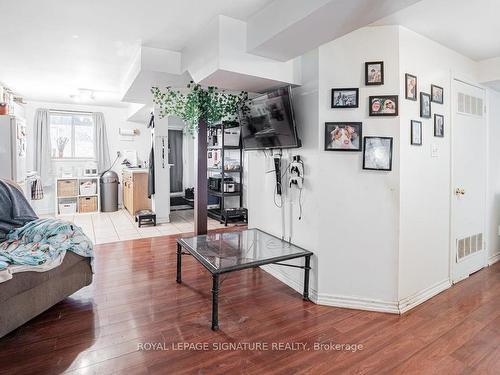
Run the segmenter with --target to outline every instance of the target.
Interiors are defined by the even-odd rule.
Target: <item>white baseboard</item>
[[[354,296],[348,296],[324,294],[319,294],[317,303],[322,305],[345,308],[379,312],[399,314],[398,306],[397,302],[380,300]]]
[[[297,280],[291,278],[286,274],[282,270],[283,266],[278,266],[270,264],[259,267],[277,279],[293,289],[302,295],[303,293],[303,281],[298,282]],[[309,288],[309,297],[311,301],[317,303],[317,291],[310,287]]]
[[[494,254],[489,257],[488,260],[488,266],[490,266],[494,264],[499,261],[500,261],[500,252],[495,254]]]
[[[436,284],[398,302],[394,301],[387,301],[355,296],[351,296],[335,295],[318,293],[315,289],[310,288],[310,298],[313,302],[321,305],[344,308],[398,314],[402,314],[433,297],[452,286],[451,282],[447,279]],[[260,267],[264,270],[302,295],[303,289],[303,284],[302,280],[298,281],[291,278],[280,270],[280,266],[268,265]]]
[[[357,297],[345,296],[322,294],[318,294],[317,291],[310,287],[310,291],[309,293],[311,301],[318,304],[328,306],[364,310],[382,312],[395,313],[399,313],[396,302],[389,302],[363,298]],[[280,266],[268,265],[260,267],[264,270],[302,295],[303,289],[303,284],[302,280],[298,281],[289,277],[289,276],[281,271]]]
[[[447,279],[433,285],[410,296],[399,301],[398,305],[399,313],[402,314],[433,297],[438,294],[447,289],[451,287],[452,283],[449,279]]]

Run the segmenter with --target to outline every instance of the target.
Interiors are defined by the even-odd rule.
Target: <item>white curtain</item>
[[[95,125],[96,133],[96,158],[98,170],[100,172],[104,172],[106,169],[111,167],[110,155],[105,123],[104,116],[102,112],[97,112],[92,114],[93,121]]]
[[[35,114],[34,125],[34,168],[38,173],[41,179],[43,186],[50,186],[53,182],[53,175],[51,155],[50,125],[49,122],[49,109],[37,109]]]

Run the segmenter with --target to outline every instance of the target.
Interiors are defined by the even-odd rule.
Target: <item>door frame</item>
[[[467,75],[455,72],[452,70],[450,76],[450,103],[449,101],[450,121],[449,131],[450,137],[450,181],[449,192],[450,196],[449,237],[449,279],[452,285],[469,277],[469,275],[458,280],[454,280],[453,275],[456,259],[455,229],[453,221],[455,209],[456,198],[454,192],[455,182],[453,177],[454,163],[454,146],[453,137],[454,127],[453,125],[456,121],[456,113],[455,109],[457,104],[455,101],[455,80],[475,87],[484,91],[484,96],[483,105],[485,106],[484,115],[484,122],[486,133],[485,165],[486,169],[484,185],[485,187],[484,192],[486,205],[484,215],[484,233],[483,237],[484,249],[484,256],[482,269],[488,265],[489,243],[488,239],[490,232],[487,222],[489,209],[488,208],[488,193],[489,171],[489,162],[488,158],[489,152],[489,122],[487,116],[488,107],[487,92],[486,87],[476,82],[476,80]]]

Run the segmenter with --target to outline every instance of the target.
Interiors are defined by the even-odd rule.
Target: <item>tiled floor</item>
[[[138,228],[137,224],[132,216],[125,210],[117,210],[119,211],[108,213],[82,214],[59,216],[60,219],[71,221],[82,228],[85,234],[96,244],[106,243],[118,241],[167,235],[190,232],[194,230],[194,215],[193,210],[189,210],[175,211],[171,212],[171,222],[157,225],[156,227],[146,227]],[[214,219],[208,218],[208,228],[211,229],[221,228],[225,226]]]

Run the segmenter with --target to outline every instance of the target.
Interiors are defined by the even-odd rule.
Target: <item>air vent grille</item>
[[[458,113],[465,114],[482,117],[483,115],[483,99],[459,92],[457,97],[458,103],[457,102]]]
[[[462,238],[457,240],[457,261],[470,255],[478,252],[483,250],[483,234],[479,233],[474,235]]]

